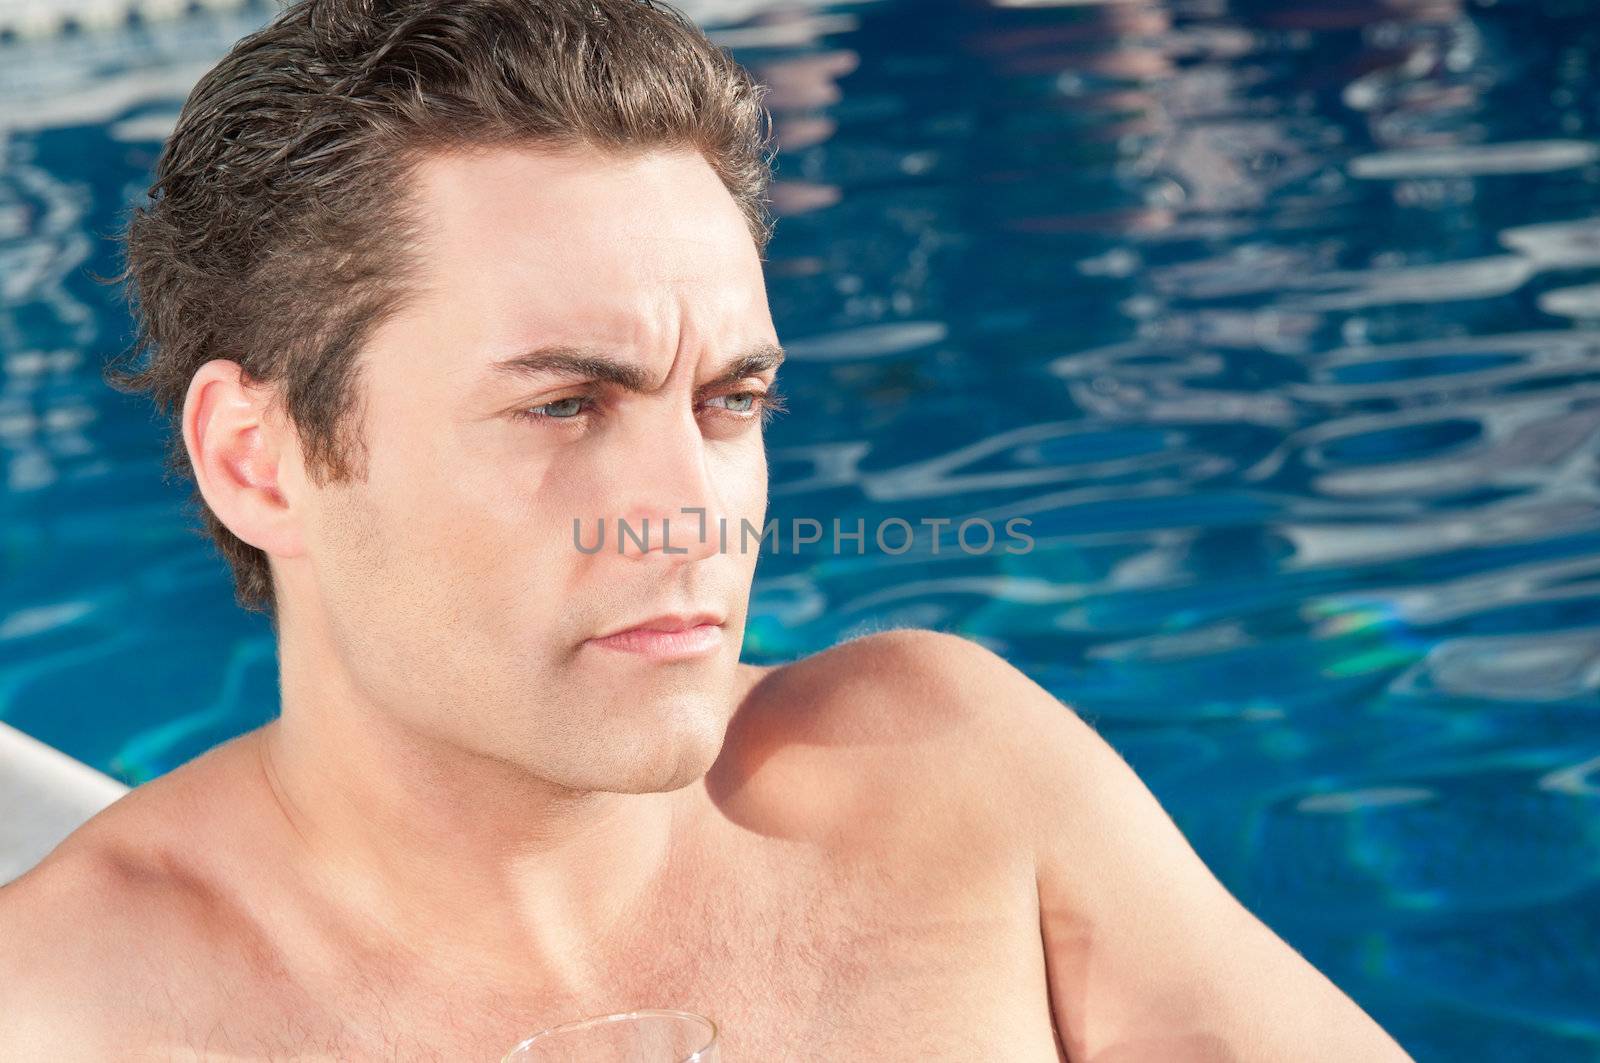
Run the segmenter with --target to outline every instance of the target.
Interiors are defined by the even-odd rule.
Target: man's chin
[[[634,794],[659,793],[679,790],[700,780],[711,768],[722,750],[724,731],[720,728],[695,727],[687,730],[670,726],[655,734],[644,736],[640,740],[605,746],[591,745],[569,777],[552,780],[572,789]]]
[[[672,678],[610,676],[606,682],[586,682],[577,688],[586,691],[581,704],[571,706],[554,742],[522,751],[518,759],[529,771],[569,788],[625,793],[665,792],[689,785],[707,773],[722,751],[734,705],[729,679],[719,676],[717,682],[688,682],[685,675]]]

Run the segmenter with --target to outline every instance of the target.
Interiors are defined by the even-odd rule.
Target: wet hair
[[[410,197],[415,165],[432,154],[518,144],[557,150],[592,148],[617,157],[655,149],[697,150],[717,174],[744,216],[762,258],[773,230],[767,202],[773,143],[764,87],[680,12],[659,0],[298,0],[262,29],[240,40],[193,88],[155,168],[147,202],[132,209],[123,233],[127,292],[137,331],[133,347],[104,371],[105,382],[122,392],[148,394],[168,420],[167,473],[180,480],[194,476],[180,426],[185,398],[196,369],[218,357],[239,363],[248,384],[268,387],[297,433],[313,483],[365,479],[367,455],[359,432],[359,352],[376,327],[415,290],[418,225]],[[231,534],[195,489],[190,500],[232,571],[239,605],[278,618],[267,555]]]

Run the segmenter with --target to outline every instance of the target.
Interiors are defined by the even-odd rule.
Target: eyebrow
[[[657,387],[644,368],[633,362],[620,360],[596,348],[550,344],[493,363],[490,368],[493,376],[534,377],[549,375],[569,376],[584,381],[605,382],[631,392],[646,393]],[[701,386],[698,390],[723,386],[776,369],[784,361],[785,351],[779,344],[761,343],[736,358],[714,379]]]

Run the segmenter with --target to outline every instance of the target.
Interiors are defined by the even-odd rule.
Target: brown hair
[[[193,476],[179,422],[193,372],[215,357],[238,361],[248,381],[273,387],[305,450],[308,472],[318,484],[365,476],[366,455],[356,423],[358,355],[370,332],[405,299],[416,266],[407,253],[418,233],[407,203],[410,170],[431,152],[513,143],[569,148],[587,144],[615,154],[664,147],[700,151],[742,210],[763,258],[773,228],[767,207],[772,137],[763,86],[678,10],[654,0],[299,0],[263,29],[240,40],[191,92],[156,168],[148,203],[132,210],[125,232],[127,282],[138,335],[126,358],[148,353],[143,368],[106,367],[105,382],[120,391],[148,393],[169,419],[168,476]],[[232,535],[194,490],[192,501],[233,572],[239,605],[277,617],[266,554]]]

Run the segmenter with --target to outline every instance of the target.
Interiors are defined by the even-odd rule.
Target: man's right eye
[[[589,400],[582,396],[573,396],[521,409],[515,412],[515,417],[522,420],[573,420],[584,413]]]

